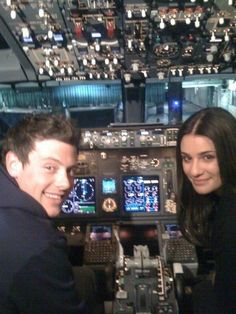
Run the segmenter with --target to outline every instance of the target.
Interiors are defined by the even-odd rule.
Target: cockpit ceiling
[[[175,1],[113,0],[109,1],[97,0],[92,1],[88,0],[72,1],[0,0],[0,83],[36,82],[40,83],[56,81],[61,82],[120,80],[127,83],[152,79],[165,82],[171,80],[192,80],[201,78],[234,76],[236,56],[236,3],[231,0],[203,0]]]

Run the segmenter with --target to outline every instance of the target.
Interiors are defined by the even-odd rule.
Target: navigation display
[[[123,188],[124,210],[126,212],[146,213],[149,212],[160,212],[160,189],[159,176],[143,175],[144,176],[136,175],[130,175],[128,176],[123,176],[122,181]]]

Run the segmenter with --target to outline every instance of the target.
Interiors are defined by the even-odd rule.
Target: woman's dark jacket
[[[213,224],[212,245],[215,260],[216,270],[216,274],[214,288],[216,299],[217,309],[220,314],[231,314],[236,313],[236,194],[227,189],[220,198],[216,211]]]

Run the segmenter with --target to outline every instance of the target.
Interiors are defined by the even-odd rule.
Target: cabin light
[[[30,36],[30,32],[28,28],[29,27],[22,27],[21,32],[22,32],[22,36],[25,38],[28,38]]]
[[[132,11],[130,10],[127,11],[127,16],[128,18],[132,18]]]
[[[91,59],[91,64],[94,65],[96,65],[96,59],[94,58]]]
[[[206,55],[206,58],[208,62],[213,62],[214,58],[213,54],[211,53],[210,53]]]
[[[210,41],[215,41],[216,39],[216,37],[214,31],[212,31],[211,37]]]
[[[65,68],[63,67],[60,68],[60,72],[63,76],[65,73]]]
[[[188,26],[191,22],[191,19],[188,15],[188,17],[186,17],[185,22]]]
[[[220,17],[219,20],[219,24],[222,25],[224,24],[224,17]]]
[[[160,29],[164,29],[165,27],[164,19],[162,18],[161,17],[160,25]]]
[[[113,64],[116,64],[114,65],[118,64],[118,60],[115,56],[113,59]]]
[[[125,73],[124,75],[124,79],[126,83],[130,83],[131,79],[131,75],[129,73]]]
[[[176,25],[176,20],[173,18],[170,19],[170,23],[172,26]]]
[[[230,38],[227,30],[225,33],[224,39],[227,43],[228,42]]]
[[[225,62],[230,62],[231,60],[231,53],[229,52],[227,52],[223,55]]]
[[[197,29],[198,27],[199,29],[200,25],[199,17],[197,16],[194,24]]]
[[[55,58],[53,62],[54,66],[57,67],[59,66],[59,59],[57,58]]]
[[[67,69],[68,74],[71,75],[73,73],[73,69],[70,65]]]
[[[38,13],[40,18],[43,18],[45,14],[44,7],[43,9],[43,5],[41,2]]]
[[[44,73],[44,68],[43,67],[39,67],[38,71],[40,75],[43,75]]]
[[[142,19],[143,18],[147,17],[146,16],[146,10],[142,9],[141,12]]]
[[[48,38],[51,39],[53,38],[53,32],[51,28],[48,30]]]
[[[48,71],[48,74],[51,76],[53,76],[54,73],[52,68],[50,67]]]
[[[16,17],[16,10],[13,6],[10,12],[10,16],[12,20],[13,18],[13,21]]]
[[[99,52],[100,50],[100,46],[98,42],[96,42],[95,45],[95,51]]]
[[[128,49],[131,50],[132,50],[132,42],[133,40],[132,39],[128,39],[127,46],[128,44]]]

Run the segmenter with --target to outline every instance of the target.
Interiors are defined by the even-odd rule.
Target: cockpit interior
[[[165,0],[159,1],[135,0],[0,0],[0,141],[4,138],[8,128],[27,115],[41,112],[60,113],[72,119],[81,131],[78,160],[73,188],[61,208],[61,213],[55,220],[56,227],[68,238],[69,257],[76,275],[76,268],[86,264],[95,271],[99,284],[100,298],[105,306],[106,314],[171,314],[192,314],[192,288],[201,276],[205,276],[214,271],[214,264],[210,250],[197,247],[185,240],[180,231],[177,218],[176,193],[177,189],[175,147],[179,127],[191,114],[203,108],[213,106],[225,108],[236,116],[236,2],[232,0],[193,0],[185,1]]]

